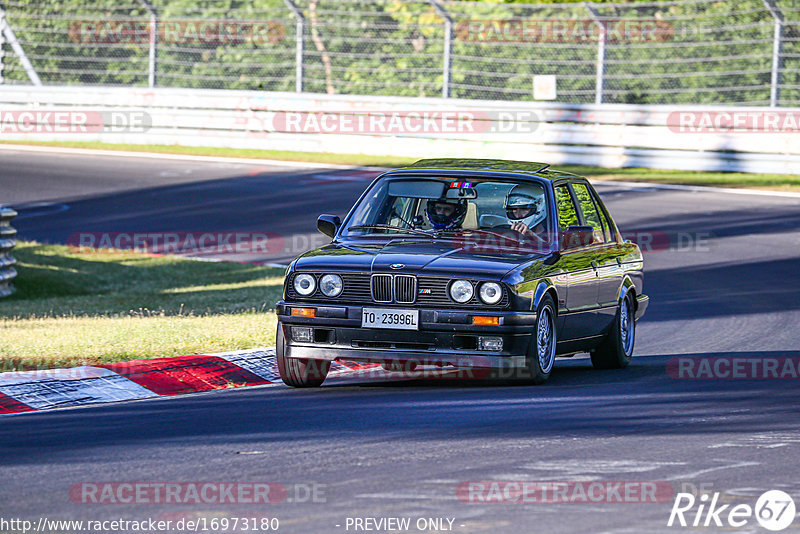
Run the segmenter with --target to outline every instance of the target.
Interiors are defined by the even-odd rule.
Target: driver
[[[511,229],[526,236],[540,239],[545,230],[544,224],[545,220],[545,206],[544,191],[540,188],[526,184],[518,184],[510,190],[505,200],[504,206],[507,218],[511,221]]]
[[[463,199],[455,199],[439,198],[441,199],[429,200],[427,201],[425,213],[432,229],[437,230],[447,230],[460,228],[466,216],[467,210],[467,201]]]

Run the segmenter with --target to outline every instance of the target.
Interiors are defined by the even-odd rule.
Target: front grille
[[[371,287],[372,297],[375,302],[386,303],[394,302],[404,304],[411,304],[415,302],[416,296],[417,281],[415,276],[409,275],[373,274],[371,278]]]
[[[392,275],[386,274],[374,274],[371,279],[372,299],[376,302],[389,303],[393,301],[392,280]]]
[[[288,278],[286,296],[289,301],[312,302],[324,303],[329,302],[357,304],[384,303],[411,304],[423,308],[428,307],[464,309],[485,308],[502,308],[508,306],[509,297],[507,288],[503,287],[503,296],[500,302],[493,306],[486,305],[478,299],[476,286],[476,294],[469,302],[462,304],[456,303],[449,298],[448,292],[449,284],[456,278],[436,276],[428,276],[394,275],[394,285],[391,274],[377,274],[345,272],[338,272],[343,280],[343,291],[338,297],[332,298],[325,297],[319,290],[307,297],[302,297],[294,291],[293,276]],[[380,277],[378,284],[378,293],[372,282],[376,277]],[[318,280],[323,273],[312,273]],[[410,288],[411,282],[409,278],[414,280],[415,287]],[[407,291],[413,291],[413,301],[410,295]],[[375,296],[382,297],[382,300],[376,300]],[[396,291],[393,299],[392,290]],[[401,277],[403,282],[397,282]]]
[[[407,275],[396,275],[394,280],[395,284],[395,302],[403,304],[411,304],[415,302],[417,289],[417,280],[415,276]]]

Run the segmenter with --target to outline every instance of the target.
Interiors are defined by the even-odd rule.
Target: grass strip
[[[176,257],[155,257],[131,251],[86,250],[62,245],[45,245],[33,242],[20,242],[12,253],[18,261],[17,293],[0,301],[0,370],[37,369],[244,349],[274,344],[276,320],[274,305],[281,297],[284,270],[256,265],[200,262]]]

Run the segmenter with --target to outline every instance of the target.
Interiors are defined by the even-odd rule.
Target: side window
[[[605,235],[603,223],[601,221],[600,211],[595,203],[587,186],[582,183],[573,183],[572,187],[575,194],[578,205],[586,225],[593,228],[594,239],[596,243],[601,243],[605,242]]]
[[[606,231],[606,242],[614,242],[616,239],[615,231],[613,227],[610,223],[605,213],[601,207],[597,198],[596,192],[592,194],[593,197],[598,208],[598,211]]]
[[[555,195],[559,226],[563,230],[570,226],[575,226],[579,225],[576,210],[569,191],[566,186],[555,187]]]

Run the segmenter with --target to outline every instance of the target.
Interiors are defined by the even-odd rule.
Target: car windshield
[[[550,221],[545,187],[538,182],[467,178],[437,177],[412,178],[387,177],[371,188],[355,209],[342,232],[346,237],[384,235],[394,237],[401,235],[432,238],[455,233],[476,233],[500,235],[504,238],[523,242],[546,243],[550,241]]]

